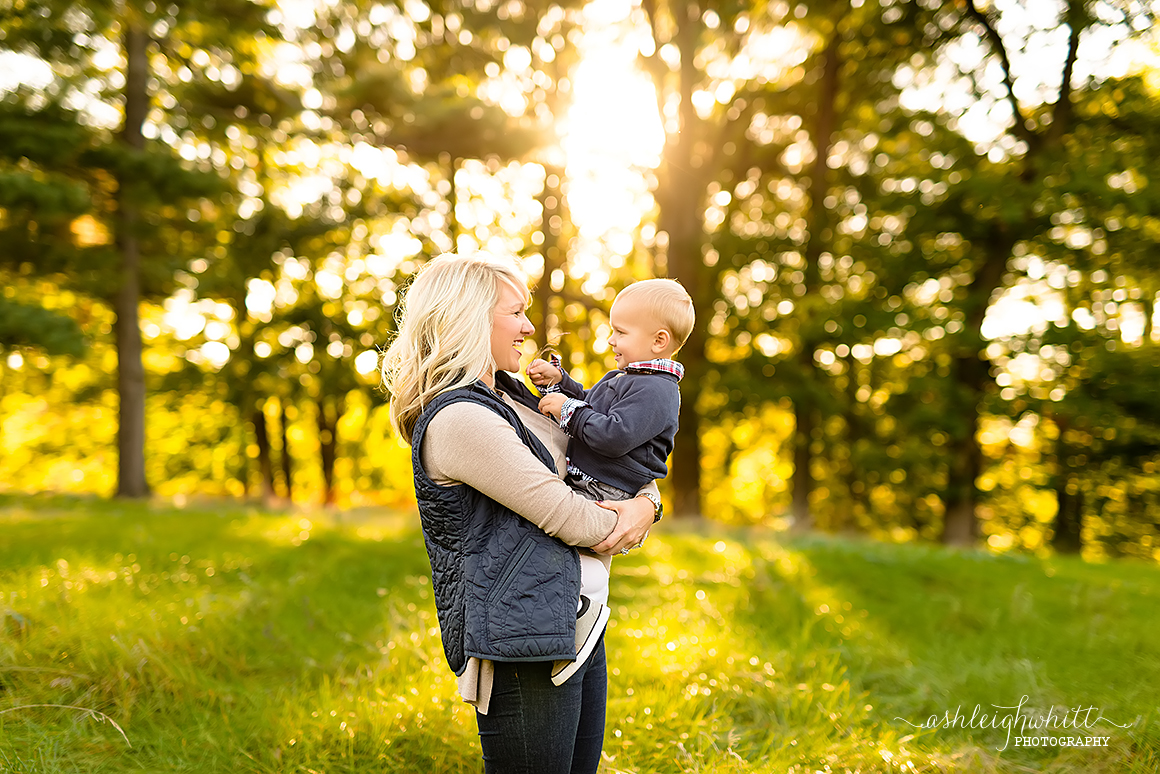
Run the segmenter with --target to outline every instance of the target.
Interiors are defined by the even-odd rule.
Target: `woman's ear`
[[[667,330],[662,328],[655,333],[651,348],[653,353],[660,353],[665,351],[669,348],[671,341],[671,335]]]

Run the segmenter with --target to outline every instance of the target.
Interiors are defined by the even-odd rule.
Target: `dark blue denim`
[[[488,715],[476,714],[483,754],[485,774],[595,774],[599,765],[603,743],[607,695],[607,672],[603,635],[587,663],[562,686],[553,685],[550,678],[551,662],[495,663],[495,674]]]

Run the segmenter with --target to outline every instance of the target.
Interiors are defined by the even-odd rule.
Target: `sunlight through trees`
[[[1022,4],[887,0],[717,5],[680,0],[236,2],[113,5],[67,0],[19,0],[0,19],[0,490],[67,490],[128,497],[213,495],[341,505],[409,502],[409,457],[389,434],[376,370],[400,294],[420,263],[441,252],[484,250],[519,260],[533,281],[536,336],[526,354],[552,343],[576,376],[589,380],[610,367],[607,308],[620,287],[651,275],[680,279],[697,303],[698,326],[683,351],[682,425],[663,492],[674,515],[990,547],[993,551],[1083,551],[1085,556],[1160,557],[1160,329],[1157,318],[1160,204],[1152,181],[1160,106],[1155,3],[1059,0],[1030,13]]]

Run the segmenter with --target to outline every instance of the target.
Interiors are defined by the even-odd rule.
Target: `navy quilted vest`
[[[441,394],[426,407],[413,430],[412,453],[415,487],[425,542],[432,570],[433,587],[445,655],[452,670],[461,675],[470,656],[497,661],[538,661],[575,658],[575,614],[580,588],[580,567],[577,550],[552,537],[519,515],[467,485],[440,486],[429,478],[421,465],[421,449],[426,427],[440,409],[455,402],[472,401],[495,411],[514,427],[522,440],[544,464],[555,473],[555,465],[545,446],[522,424],[514,411],[495,393],[479,381],[473,385]]]

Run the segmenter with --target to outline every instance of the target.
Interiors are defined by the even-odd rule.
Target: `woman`
[[[537,412],[538,399],[508,372],[519,372],[521,345],[535,331],[525,314],[529,299],[525,277],[512,265],[481,255],[436,257],[419,270],[402,303],[398,334],[384,357],[384,382],[391,393],[391,420],[399,434],[411,444],[415,483],[445,655],[459,679],[460,695],[475,705],[486,772],[595,773],[602,749],[606,696],[606,667],[602,641],[572,678],[558,688],[549,680],[553,660],[575,659],[575,627],[580,585],[579,560],[574,546],[588,546],[607,556],[640,544],[658,512],[649,496],[600,505],[575,494],[560,478],[566,439],[552,421]]]

